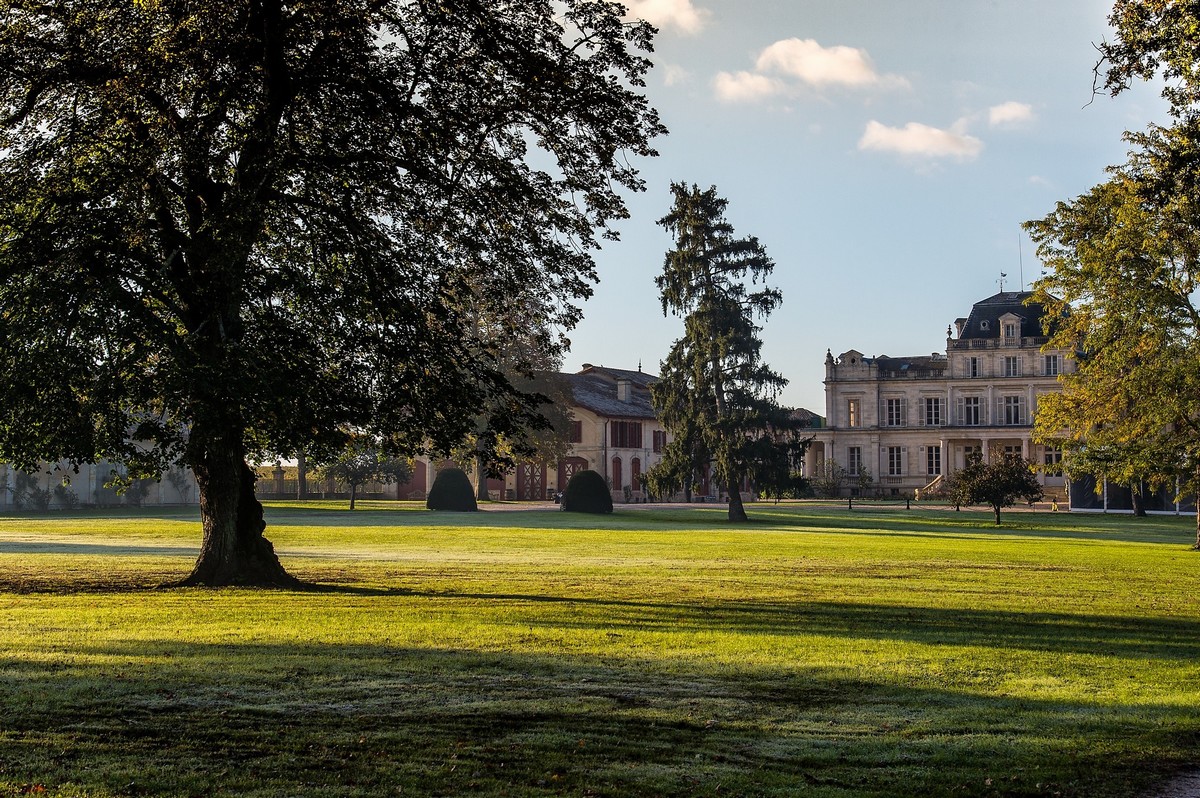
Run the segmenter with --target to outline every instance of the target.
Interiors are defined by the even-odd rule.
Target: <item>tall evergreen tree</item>
[[[501,435],[537,421],[536,399],[515,391],[500,369],[500,343],[479,337],[472,325],[483,311],[523,304],[522,297],[551,295],[523,325],[562,332],[572,326],[595,275],[591,252],[626,212],[620,192],[642,188],[628,156],[651,155],[650,141],[663,127],[640,93],[653,31],[647,24],[626,22],[620,5],[590,0],[185,0],[0,0],[0,420],[0,458],[27,468],[39,460],[120,461],[134,473],[153,473],[181,461],[197,474],[204,539],[190,583],[290,583],[267,539],[247,460],[267,452],[323,459],[345,443],[345,429],[379,435],[386,450],[406,454],[428,443],[447,452],[472,431],[478,413],[491,413],[487,428]]]
[[[764,284],[775,266],[755,237],[738,238],[725,218],[726,200],[717,195],[715,186],[705,190],[679,182],[670,186],[674,201],[671,211],[658,222],[673,235],[675,246],[666,255],[662,272],[656,279],[664,312],[683,317],[685,330],[661,365],[662,379],[651,388],[653,402],[666,429],[672,436],[660,468],[678,472],[702,462],[711,464],[714,478],[729,492],[729,520],[748,520],[740,493],[746,479],[777,471],[779,448],[805,445],[794,436],[802,425],[775,401],[786,380],[761,361],[761,330],[754,320],[767,317],[783,301],[780,292]],[[654,480],[660,484],[688,484],[692,475],[682,473],[660,474]]]

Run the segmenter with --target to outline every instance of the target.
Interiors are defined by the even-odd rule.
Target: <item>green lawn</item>
[[[1136,796],[1178,772],[1200,768],[1200,556],[1191,550],[1194,520],[1012,513],[998,530],[987,512],[751,505],[752,525],[729,527],[720,508],[621,511],[600,519],[545,511],[436,514],[392,503],[350,513],[335,505],[268,507],[269,534],[289,571],[323,588],[299,592],[154,588],[188,573],[200,538],[197,519],[183,511],[0,517],[0,795],[760,795],[793,796],[954,795]]]

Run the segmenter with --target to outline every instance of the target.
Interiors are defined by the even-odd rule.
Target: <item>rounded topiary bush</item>
[[[572,476],[564,492],[561,508],[565,511],[591,513],[613,513],[612,497],[605,479],[594,470],[583,470]]]
[[[438,472],[427,498],[427,508],[431,510],[439,510],[465,512],[474,511],[478,509],[474,488],[465,472],[457,468],[448,468]]]

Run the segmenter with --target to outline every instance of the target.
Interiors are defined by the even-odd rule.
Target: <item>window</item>
[[[981,405],[980,397],[965,397],[959,400],[959,415],[961,424],[967,426],[979,426],[982,422],[980,409]]]
[[[1010,456],[1023,457],[1023,448],[1019,445],[1005,445],[1003,451],[1006,456]]]
[[[933,397],[924,399],[925,409],[925,426],[941,426],[944,422],[943,399],[940,397]]]
[[[1044,454],[1045,473],[1050,476],[1061,477],[1063,474],[1062,465],[1062,448],[1055,446],[1046,446]]]
[[[1003,424],[1008,425],[1021,425],[1025,424],[1025,397],[1021,396],[1006,396],[1002,398],[1002,412]]]
[[[858,398],[847,399],[847,427],[861,427],[860,402]]]
[[[862,462],[862,451],[860,446],[849,446],[847,452],[847,463],[848,461],[847,474],[850,476],[859,476],[861,472]]]
[[[630,466],[631,474],[630,485],[634,491],[639,491],[642,489],[641,482],[641,463],[640,458],[634,457],[631,461]]]
[[[653,451],[656,453],[661,453],[665,447],[666,443],[666,432],[662,430],[653,430],[652,435]]]
[[[982,460],[982,448],[979,446],[972,446],[968,445],[963,447],[964,459],[964,465],[969,465],[973,462],[980,461]]]
[[[569,439],[569,443],[582,443],[582,421],[575,420],[570,422]]]
[[[642,422],[620,421],[612,421],[610,429],[610,445],[616,448],[642,448]]]
[[[1014,339],[1017,337],[1018,327],[1016,323],[1012,322],[1005,322],[1003,325],[1003,337],[1006,339]]]
[[[1060,363],[1058,354],[1048,354],[1044,356],[1044,376],[1057,376],[1060,371]]]
[[[886,400],[886,422],[887,426],[895,427],[907,425],[906,410],[906,398],[891,398]]]
[[[612,457],[611,484],[610,488],[619,490],[623,487],[622,484],[623,475],[622,470],[622,461],[620,457]]]
[[[1017,356],[1005,356],[1003,360],[1003,376],[1008,377],[1014,377],[1019,376],[1019,360]]]
[[[928,476],[936,476],[941,474],[941,449],[940,444],[926,447],[926,464],[927,470],[926,472]]]
[[[903,476],[903,447],[888,447],[887,453],[888,455],[888,476]]]
[[[968,377],[973,378],[977,378],[982,376],[982,365],[980,357],[970,357],[968,360]]]

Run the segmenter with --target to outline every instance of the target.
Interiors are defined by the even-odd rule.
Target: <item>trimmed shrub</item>
[[[428,493],[426,504],[428,509],[461,512],[478,511],[474,488],[465,472],[457,468],[448,468],[438,472],[433,484]]]
[[[597,513],[613,513],[612,497],[605,479],[595,470],[583,470],[572,476],[562,498],[562,510],[572,512]]]

